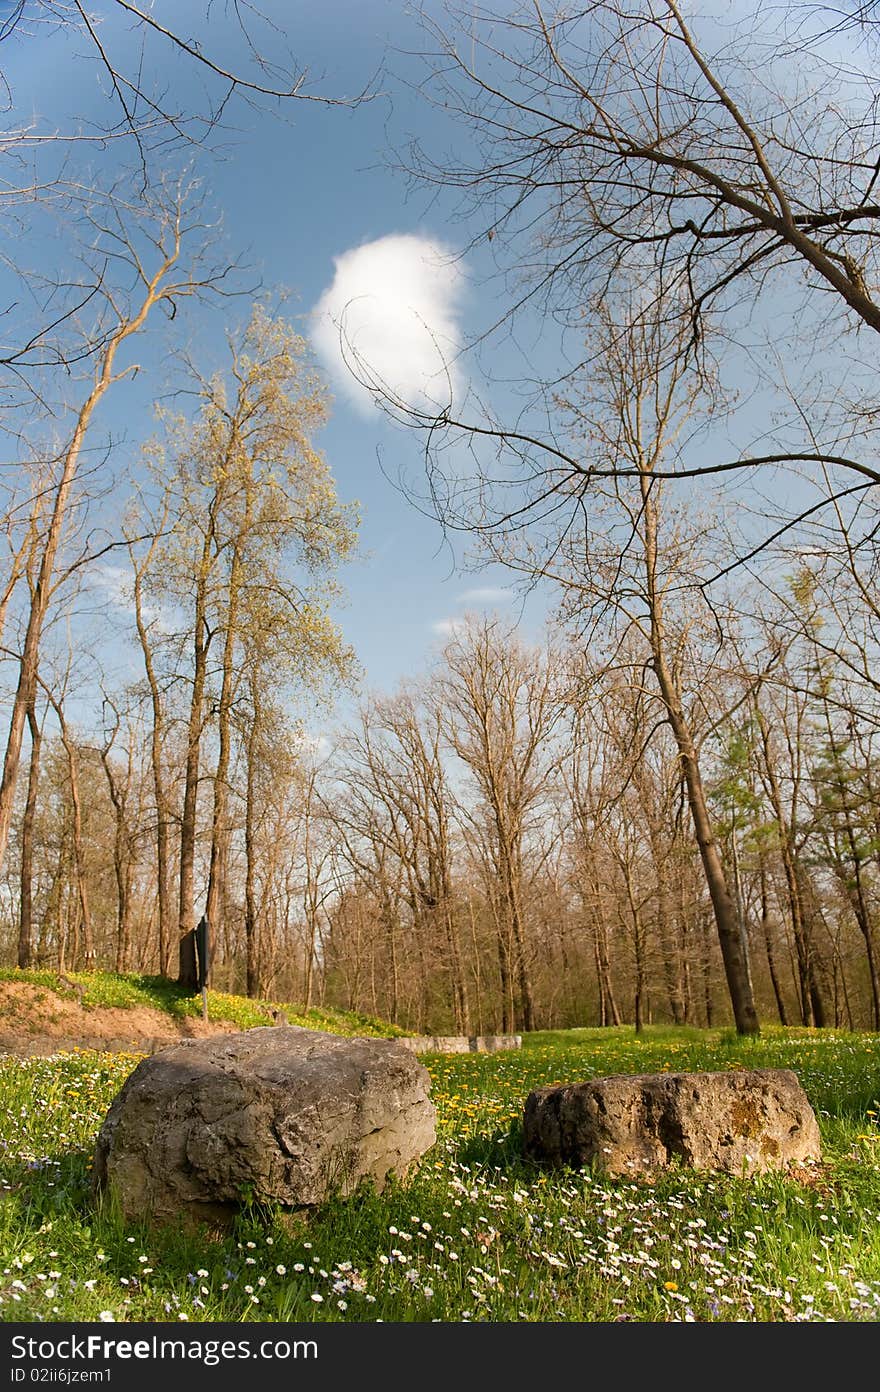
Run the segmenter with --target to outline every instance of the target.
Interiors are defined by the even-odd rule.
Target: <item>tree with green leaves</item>
[[[179,979],[184,985],[194,983],[195,874],[199,788],[204,778],[205,735],[210,729],[215,741],[213,767],[208,776],[213,793],[205,912],[211,925],[226,912],[225,890],[231,833],[229,789],[236,701],[247,699],[246,672],[257,673],[267,690],[313,691],[328,675],[344,676],[352,660],[329,613],[336,593],[332,574],[354,551],[357,521],[354,507],[340,503],[330,468],[312,439],[327,419],[327,393],[302,340],[282,317],[258,304],[246,326],[228,335],[226,366],[211,376],[196,375],[197,409],[193,418],[165,415],[165,439],[150,446],[151,467],[163,500],[167,534],[153,553],[152,594],[190,612],[185,639],[189,660],[178,901]]]

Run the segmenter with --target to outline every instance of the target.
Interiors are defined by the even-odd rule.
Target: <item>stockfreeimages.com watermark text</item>
[[[119,1360],[196,1362],[208,1367],[235,1360],[259,1360],[318,1359],[318,1348],[316,1340],[258,1339],[225,1339],[189,1340],[155,1335],[133,1339],[94,1333],[51,1338],[16,1335],[11,1338],[12,1382],[24,1381],[28,1376],[27,1366],[18,1366],[22,1361],[35,1363],[86,1361],[103,1363]],[[70,1377],[71,1381],[92,1379]],[[69,1380],[57,1377],[51,1380]]]

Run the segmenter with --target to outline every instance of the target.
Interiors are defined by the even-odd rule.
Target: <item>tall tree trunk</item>
[[[835,854],[835,869],[848,898],[864,941],[872,1004],[872,1028],[880,1031],[880,982],[878,976],[872,923],[866,900],[862,865],[865,858],[858,845],[852,818],[853,809],[849,798],[845,772],[841,769],[840,758],[843,752],[835,734],[827,696],[823,703],[824,718],[837,782],[836,792],[840,795],[840,811],[843,817],[843,832],[848,854],[848,864],[842,864],[840,854]],[[817,665],[821,665],[821,657],[817,652]]]
[[[82,820],[82,807],[79,784],[78,756],[75,750],[69,747],[71,797],[73,806],[73,829],[76,873],[82,935],[83,960],[87,970],[94,966],[96,956],[93,938],[93,931],[84,852]]]
[[[383,896],[382,915],[389,954],[390,976],[390,1018],[392,1022],[397,1023],[400,1009],[400,978],[398,958],[398,950],[395,908],[387,894]]]
[[[854,914],[864,941],[872,1004],[872,1027],[875,1031],[880,1030],[880,984],[878,976],[872,924],[868,912],[861,880],[860,868],[856,862],[856,872],[853,883],[850,888],[850,898]]]
[[[701,913],[702,966],[704,1009],[707,1029],[714,1025],[714,1005],[712,992],[711,969],[711,952],[710,921],[708,917]]]
[[[685,715],[678,688],[667,661],[661,597],[657,582],[657,508],[651,493],[652,478],[643,474],[641,480],[645,535],[645,564],[649,611],[652,664],[679,754],[686,788],[689,808],[712,906],[737,1032],[744,1035],[759,1034],[760,1026],[751,985],[748,962],[735,905],[728,886],[718,845],[713,830],[694,741]]]
[[[255,708],[248,750],[245,807],[245,924],[246,994],[253,998],[258,997],[261,989],[260,965],[259,924],[256,891],[256,800],[256,761],[255,752],[256,734],[259,727],[259,714]]]
[[[307,913],[308,936],[306,946],[307,950],[304,997],[304,1010],[311,1009],[318,940],[318,908],[313,896],[310,896]]]
[[[58,719],[62,743],[67,757],[72,813],[74,866],[79,906],[79,916],[84,964],[87,970],[93,969],[96,955],[93,940],[93,935],[83,839],[82,810],[79,781],[79,763],[78,752],[67,725],[62,702],[49,697]],[[71,961],[76,966],[79,938],[77,934]]]
[[[513,948],[513,962],[515,974],[515,983],[522,1029],[532,1031],[535,1027],[534,998],[525,938],[525,931],[520,899],[521,872],[516,851],[511,845],[502,844],[502,866],[507,917],[510,938]],[[518,1027],[519,1022],[514,1018],[513,1029]]]
[[[646,823],[657,887],[656,902],[656,921],[664,983],[673,1021],[677,1026],[684,1023],[685,1014],[681,956],[671,926],[668,862],[671,853],[669,845],[665,844],[658,813],[658,791],[645,765],[634,770],[634,777]]]
[[[616,999],[612,977],[608,939],[608,931],[604,916],[600,913],[596,921],[597,947],[599,965],[606,1007],[607,1018],[604,1023],[617,1028],[622,1022],[622,1017]]]
[[[143,616],[142,588],[143,576],[153,552],[154,542],[142,568],[133,563],[134,577],[134,602],[136,626],[141,647],[150,695],[151,711],[150,754],[156,812],[156,847],[159,971],[163,977],[171,974],[171,949],[175,926],[173,915],[170,873],[170,801],[165,783],[163,763],[163,747],[165,723],[162,698],[153,658],[149,635]]]
[[[594,851],[589,842],[589,835],[583,835],[584,872],[590,894],[590,919],[593,931],[593,938],[599,996],[600,1026],[620,1026],[622,1019],[615,997],[609,952],[608,927],[603,909],[599,874]]]
[[[21,838],[20,891],[20,907],[17,961],[20,969],[27,969],[32,965],[33,947],[32,893],[33,889],[33,835],[38,795],[42,730],[36,718],[35,705],[32,701],[28,706],[27,717],[31,739],[31,745],[27,794],[23,817]]]
[[[514,987],[512,965],[512,944],[509,938],[509,924],[493,896],[492,908],[496,929],[496,943],[498,952],[501,1007],[501,1033],[513,1033],[516,1029],[516,1023],[514,1003]]]
[[[878,976],[872,923],[866,900],[861,859],[850,817],[850,809],[845,807],[846,822],[845,830],[850,859],[851,871],[847,877],[846,886],[853,912],[864,941],[872,1004],[872,1027],[875,1031],[880,1030],[880,984]]]
[[[670,928],[668,881],[662,848],[658,848],[652,835],[651,840],[652,852],[657,880],[657,893],[656,916],[663,974],[670,1011],[675,1025],[682,1025],[685,1017],[681,971],[681,963]]]
[[[65,455],[51,513],[36,582],[33,586],[24,643],[19,662],[19,675],[12,710],[0,788],[0,868],[4,862],[11,823],[25,720],[29,709],[35,704],[40,640],[51,593],[56,559],[86,429],[95,408],[109,381],[100,389],[95,387],[80,413],[74,433]]]
[[[458,1033],[469,1036],[471,1031],[470,1005],[464,968],[451,897],[451,892],[448,887],[445,892],[442,911],[446,942],[449,958],[455,1025]]]
[[[184,796],[180,835],[179,897],[178,912],[178,984],[194,991],[198,984],[198,972],[194,936],[195,919],[194,902],[194,874],[201,739],[203,729],[207,660],[210,641],[207,625],[207,578],[210,561],[210,530],[206,535],[202,558],[202,565],[197,584],[193,641],[193,682],[187,731]]]
[[[484,1032],[482,974],[480,948],[476,931],[476,923],[472,896],[468,892],[468,907],[473,965],[475,996],[477,1032],[480,1036]]]
[[[117,897],[117,920],[115,966],[117,972],[127,971],[130,946],[130,913],[131,850],[127,820],[127,795],[131,780],[131,751],[129,751],[129,767],[125,790],[120,789],[110,759],[110,745],[100,751],[114,811],[114,869]]]
[[[598,1004],[598,1024],[600,1028],[606,1027],[608,1023],[607,1003],[602,974],[602,966],[599,951],[598,937],[593,934],[594,962],[596,972]]]
[[[813,1026],[824,1029],[828,1023],[828,1012],[819,977],[819,970],[821,959],[815,944],[815,893],[807,870],[799,860],[793,860],[794,875],[808,952],[805,975],[805,980]]]
[[[717,843],[712,827],[695,749],[675,692],[665,661],[661,657],[654,662],[681,758],[687,788],[689,807],[712,906],[737,1033],[758,1035],[760,1028],[751,987],[749,969],[735,905],[728,887]]]
[[[219,748],[215,775],[209,875],[206,905],[206,916],[209,926],[213,930],[225,912],[227,864],[230,832],[227,824],[228,784],[231,750],[231,709],[235,684],[235,650],[238,634],[242,566],[242,546],[251,527],[250,496],[249,490],[240,532],[233,547],[228,586],[226,622],[222,663],[221,688],[218,705],[218,730]]]
[[[634,955],[633,1009],[635,1034],[641,1034],[644,1026],[645,985],[644,932],[640,909],[636,897],[632,877],[632,868],[628,859],[622,866],[627,893],[632,927]]]
[[[784,1027],[789,1024],[783,995],[781,989],[770,922],[769,902],[765,856],[762,850],[759,855],[760,888],[761,902],[761,922],[770,977],[780,1021]]]
[[[179,255],[179,239],[173,253],[165,256],[158,272],[148,282],[138,311],[120,321],[106,340],[96,371],[94,383],[78,414],[75,426],[64,453],[35,584],[32,590],[24,643],[19,662],[19,671],[0,783],[0,869],[4,863],[12,817],[25,720],[28,709],[35,701],[41,635],[53,588],[55,565],[85,437],[96,410],[109,387],[126,373],[113,374],[116,357],[122,344],[142,328],[152,308],[163,296],[160,286]]]
[[[790,917],[798,970],[802,1023],[807,1026],[825,1027],[827,1021],[827,1013],[817,977],[812,929],[805,910],[802,889],[803,873],[797,859],[793,831],[784,809],[771,746],[770,728],[763,711],[758,708],[756,712],[761,735],[765,784],[779,832],[780,850],[788,897]]]
[[[262,691],[259,673],[255,663],[248,668],[248,684],[251,701],[251,718],[245,746],[246,769],[244,838],[245,842],[245,949],[246,995],[257,999],[263,990],[259,911],[256,888],[258,807],[258,784],[257,779],[260,741],[263,731],[263,714]]]

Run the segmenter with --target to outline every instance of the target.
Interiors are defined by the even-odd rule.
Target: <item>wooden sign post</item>
[[[204,1021],[208,1021],[207,987],[210,962],[210,931],[208,922],[204,914],[199,922],[195,931],[196,947],[198,966],[198,985],[201,992],[202,1002],[202,1017]]]

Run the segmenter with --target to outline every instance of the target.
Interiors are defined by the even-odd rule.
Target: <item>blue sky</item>
[[[526,636],[536,636],[552,597],[536,591],[519,606],[512,574],[496,565],[479,573],[463,570],[467,539],[445,540],[437,522],[421,515],[391,481],[401,472],[416,486],[422,478],[419,437],[393,426],[358,394],[340,361],[332,321],[315,319],[316,307],[338,312],[346,304],[361,347],[388,376],[416,395],[436,357],[432,335],[454,359],[455,345],[498,316],[506,301],[487,242],[459,257],[476,226],[462,219],[454,192],[410,188],[393,161],[414,134],[435,151],[462,147],[463,129],[451,126],[417,86],[426,72],[416,55],[428,39],[404,0],[331,0],[321,8],[281,0],[263,0],[262,8],[285,31],[297,62],[309,74],[305,91],[349,98],[371,84],[374,98],[350,109],[303,102],[230,107],[220,153],[194,160],[231,254],[242,253],[264,288],[290,291],[289,313],[302,333],[312,335],[336,395],[330,424],[319,438],[344,499],[358,499],[362,508],[361,559],[341,574],[349,602],[336,615],[365,672],[365,687],[389,691],[400,679],[420,673],[465,611],[495,607],[521,619]],[[16,117],[66,125],[101,108],[106,81],[90,51],[46,30],[16,34],[0,52],[16,101]],[[166,365],[148,337],[136,350],[146,369],[135,382],[113,391],[96,433],[113,432],[119,464],[133,463],[149,425],[150,403],[170,385]],[[240,71],[248,59],[222,5],[214,8],[210,28],[204,26],[204,0],[155,0],[154,13],[171,19],[178,33],[208,35],[212,57]],[[493,351],[492,368],[497,378],[555,363],[559,344],[550,321],[524,319],[519,323],[519,348],[503,337]],[[202,101],[201,83],[191,62],[158,43],[149,49],[145,71],[185,105]],[[222,316],[192,318],[187,325],[205,369],[222,362]],[[102,30],[109,47],[131,64],[131,37],[117,22]],[[479,364],[469,360],[455,366],[459,388],[479,378]],[[764,410],[758,400],[737,416],[746,435]],[[92,157],[105,175],[115,156],[112,147]],[[748,15],[750,7],[740,4],[723,15]],[[246,302],[225,311],[245,317]],[[441,4],[427,3],[428,13],[442,15]],[[492,402],[503,412],[496,385]]]
[[[286,0],[270,0],[262,7],[288,29],[297,60],[310,73],[308,89],[340,97],[358,93],[372,81],[375,97],[351,109],[288,103],[280,120],[272,111],[236,107],[221,157],[198,156],[197,166],[210,200],[221,212],[224,237],[232,251],[241,251],[265,288],[285,287],[292,295],[287,311],[300,331],[312,337],[335,393],[331,422],[319,439],[344,499],[358,498],[362,506],[361,558],[340,576],[349,599],[337,616],[365,672],[365,687],[384,690],[421,671],[464,612],[492,607],[522,618],[525,633],[537,635],[546,604],[535,594],[521,606],[511,588],[513,576],[496,565],[477,574],[463,571],[464,538],[448,545],[437,522],[421,515],[390,481],[401,469],[417,482],[421,471],[418,438],[390,424],[357,390],[339,359],[337,333],[312,313],[321,302],[333,312],[354,297],[360,343],[385,372],[413,393],[435,355],[431,334],[448,350],[491,309],[491,294],[478,258],[451,261],[466,240],[467,228],[453,218],[453,204],[407,192],[405,179],[391,168],[391,150],[414,134],[442,139],[442,118],[402,80],[422,71],[403,50],[422,47],[424,36],[399,0],[334,1],[323,8],[295,5],[295,24]],[[13,85],[20,121],[33,114],[51,123],[98,109],[102,79],[95,63],[76,56],[83,50],[55,34],[16,37],[2,54]],[[164,387],[162,364],[140,343],[136,354],[148,369],[135,387],[115,389],[99,424],[117,434],[133,458],[143,434],[142,415]],[[231,34],[218,25],[210,31],[212,57],[242,65]],[[187,13],[198,15],[204,6],[191,1],[163,8],[180,33],[188,32]],[[192,69],[166,56],[169,87],[193,81]],[[120,53],[129,42],[123,28],[104,31]],[[211,357],[211,335],[199,351]],[[113,152],[93,156],[106,164]]]

